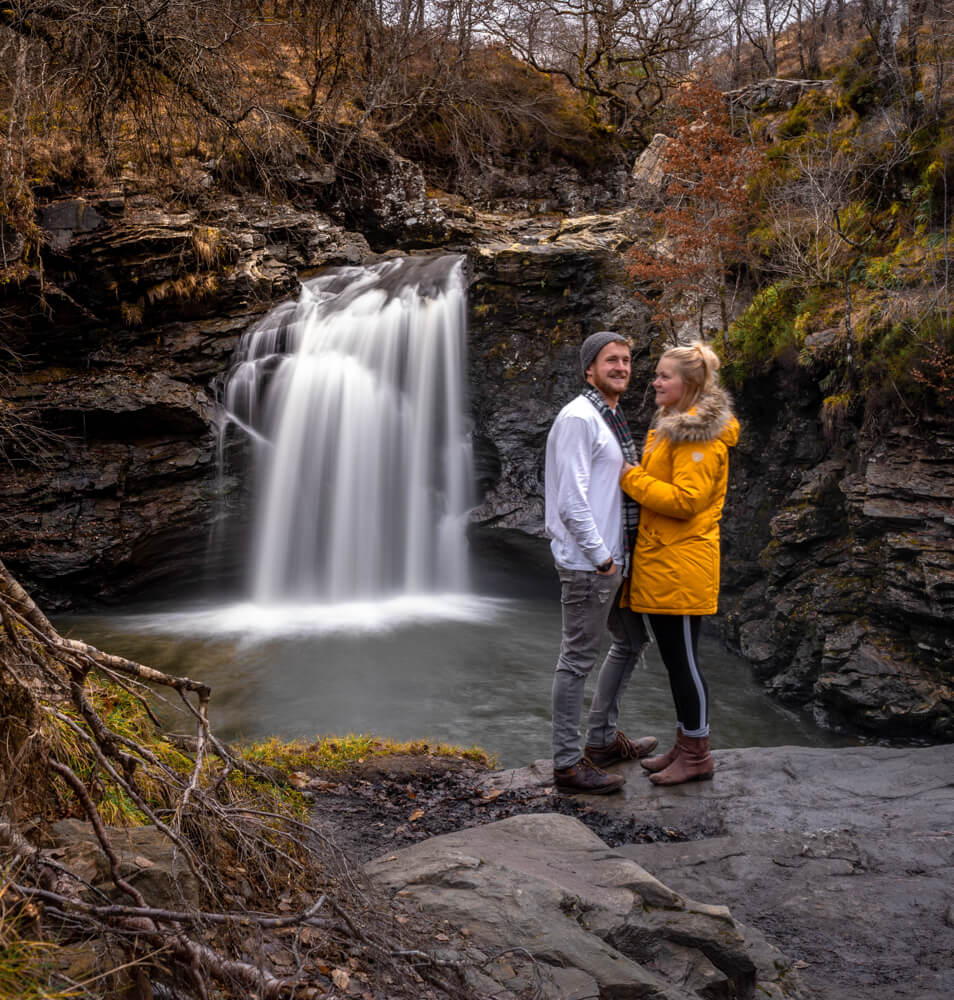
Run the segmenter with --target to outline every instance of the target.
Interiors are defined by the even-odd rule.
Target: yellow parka
[[[671,411],[658,414],[646,438],[641,463],[623,476],[620,484],[625,492],[642,506],[628,595],[629,606],[637,613],[707,615],[717,611],[720,567],[720,540],[719,525],[727,489],[728,449],[738,442],[739,424],[732,412],[729,397],[718,387],[700,397],[695,406],[687,412]]]

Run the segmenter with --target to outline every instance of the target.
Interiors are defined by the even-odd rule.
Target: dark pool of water
[[[254,741],[272,735],[309,738],[319,734],[371,733],[400,740],[423,738],[449,743],[481,746],[498,757],[501,766],[518,766],[549,755],[549,705],[551,678],[560,640],[559,600],[550,592],[519,597],[432,596],[333,607],[259,608],[249,604],[192,604],[188,609],[153,606],[123,613],[60,617],[56,624],[65,633],[165,671],[205,681],[213,687],[212,722],[220,737]],[[713,746],[842,745],[847,741],[767,699],[745,662],[723,650],[715,639],[703,637],[699,659],[709,681]],[[620,726],[630,734],[654,733],[666,741],[673,727],[673,711],[665,672],[652,646],[645,670],[636,670],[624,701]]]

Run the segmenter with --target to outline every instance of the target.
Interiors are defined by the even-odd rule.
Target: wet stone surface
[[[407,849],[421,850],[432,836],[472,830],[476,855],[487,825],[519,815],[557,813],[579,819],[619,857],[633,860],[675,894],[721,906],[785,954],[801,984],[799,995],[814,1000],[949,1000],[954,994],[954,745],[918,748],[860,747],[837,749],[782,747],[715,751],[715,780],[660,790],[647,781],[637,765],[620,767],[627,780],[621,795],[575,798],[553,794],[547,760],[507,772],[483,770],[462,762],[410,757],[369,764],[343,780],[313,779],[314,822],[358,862],[404,858]]]

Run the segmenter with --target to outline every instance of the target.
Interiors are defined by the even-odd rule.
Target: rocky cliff
[[[778,367],[739,399],[745,432],[727,509],[725,537],[727,559],[723,595],[726,632],[771,691],[786,701],[808,708],[822,725],[858,727],[872,734],[930,740],[954,740],[954,677],[952,671],[954,592],[954,433],[949,422],[923,416],[917,423],[905,411],[869,415],[860,428],[846,427],[827,437],[819,416],[823,399],[811,368]]]
[[[93,200],[71,199],[47,207],[40,218],[50,240],[40,268],[18,289],[6,287],[2,304],[7,320],[5,346],[17,355],[17,368],[4,394],[9,407],[58,435],[47,450],[0,469],[0,550],[49,608],[127,598],[156,585],[196,581],[204,568],[212,525],[239,484],[217,480],[215,381],[225,370],[240,333],[274,302],[297,291],[299,271],[329,263],[357,262],[370,252],[364,238],[333,224],[328,217],[252,200],[220,202],[211,212],[169,211],[157,198],[111,194]]]
[[[617,329],[633,335],[637,376],[633,384],[642,385],[652,363],[645,308],[634,298],[620,254],[633,240],[633,222],[623,214],[524,224],[508,234],[510,241],[498,239],[480,244],[470,252],[471,282],[469,330],[477,476],[483,501],[472,515],[477,526],[514,529],[540,537],[543,524],[543,460],[546,437],[556,412],[580,391],[579,345],[584,337],[598,329]],[[627,411],[635,418],[641,398],[636,396]]]

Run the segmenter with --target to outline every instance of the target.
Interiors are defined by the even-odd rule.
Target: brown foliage
[[[683,85],[674,101],[676,116],[672,134],[663,154],[663,168],[668,178],[665,207],[652,214],[659,238],[651,249],[637,248],[630,253],[630,274],[639,283],[654,286],[652,291],[642,296],[655,307],[654,317],[674,338],[676,328],[695,311],[702,331],[703,310],[709,302],[718,302],[723,336],[728,328],[727,269],[744,255],[746,225],[749,216],[748,181],[761,164],[761,154],[747,141],[731,132],[724,95],[705,84]]]
[[[578,94],[518,60],[501,46],[473,46],[465,63],[437,89],[415,88],[423,97],[417,101],[415,120],[411,128],[401,110],[380,109],[377,126],[402,153],[424,164],[431,178],[445,177],[444,183],[466,191],[475,179],[485,179],[488,169],[529,169],[559,161],[574,164],[584,172],[595,166],[612,162],[619,154],[619,147],[611,135],[595,126]]]
[[[912,369],[912,378],[932,393],[940,407],[949,412],[954,403],[954,353],[939,344],[927,345],[925,359],[918,366]]]

